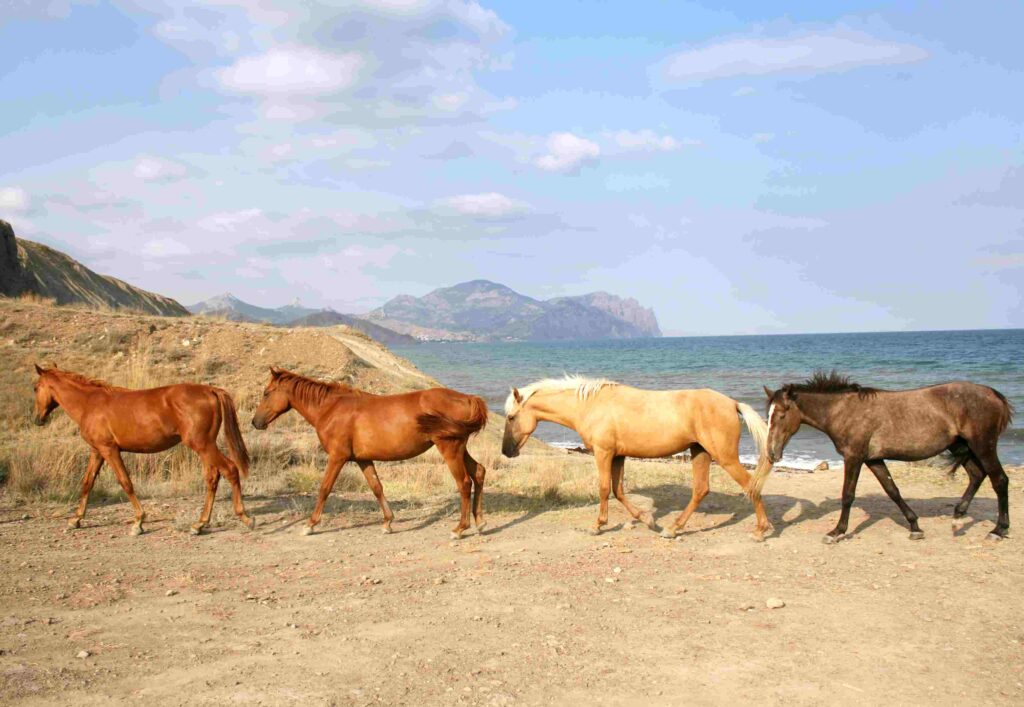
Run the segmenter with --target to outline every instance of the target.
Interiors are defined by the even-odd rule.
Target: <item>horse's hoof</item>
[[[390,525],[386,525],[382,527],[382,533],[385,534],[392,534],[393,532],[392,527],[391,529]]]
[[[603,530],[599,527],[595,528],[592,528],[588,531],[589,535],[593,536],[597,536],[601,535],[602,531]]]
[[[69,519],[67,524],[69,529],[79,529],[81,526],[81,520],[78,518]]]
[[[912,531],[909,535],[909,540],[920,540],[924,539],[924,533],[921,531]]]
[[[242,521],[244,526],[251,531],[255,529],[256,525],[256,518],[249,518],[248,521]]]
[[[839,542],[840,536],[826,535],[821,539],[824,544],[835,544]]]
[[[959,518],[954,518],[951,523],[952,530],[954,533],[958,532],[964,528],[967,523],[968,518],[964,517]]]
[[[461,533],[456,532],[451,530],[450,535],[450,539],[453,540],[460,540],[461,538]]]
[[[635,526],[634,520],[630,519],[632,520],[625,521],[623,525],[623,530],[633,530]]]
[[[661,530],[660,537],[671,540],[675,539],[677,535],[675,530],[671,530],[667,528]]]
[[[750,534],[750,537],[756,542],[761,543],[765,541],[765,535],[762,533],[755,532]]]
[[[133,525],[130,530],[129,535],[132,536],[138,536],[142,535],[144,531],[142,525]]]
[[[481,535],[483,535],[484,534],[487,527],[487,523],[485,522],[481,522],[483,523],[478,523],[476,527],[477,529],[477,533]]]
[[[205,526],[199,525],[192,525],[190,528],[190,534],[194,536],[198,536],[202,534],[203,528]]]
[[[301,534],[304,536],[308,536],[313,534],[314,532],[313,526],[308,525],[303,527]]]
[[[990,532],[986,537],[987,540],[996,541],[1000,541],[1005,539],[1005,536],[1000,534],[997,532]]]
[[[659,528],[652,514],[648,513],[641,516],[641,521],[645,524],[647,528],[653,531],[658,531]]]

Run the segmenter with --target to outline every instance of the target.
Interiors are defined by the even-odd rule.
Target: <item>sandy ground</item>
[[[309,496],[250,499],[261,527],[246,533],[229,517],[226,500],[218,501],[218,527],[198,539],[181,531],[198,511],[199,498],[146,501],[152,519],[146,536],[128,538],[129,507],[122,503],[95,506],[82,530],[68,533],[55,507],[17,507],[0,500],[0,704],[109,705],[143,700],[148,704],[714,704],[754,701],[795,704],[903,704],[1024,703],[1024,555],[1019,540],[985,541],[996,511],[992,491],[984,488],[971,510],[976,521],[954,538],[948,517],[965,479],[948,484],[898,477],[905,495],[922,517],[925,541],[909,541],[903,520],[869,475],[862,479],[849,539],[830,547],[820,541],[838,515],[839,472],[828,472],[805,475],[776,474],[766,496],[778,532],[764,544],[749,539],[754,517],[734,490],[714,491],[681,539],[669,542],[644,528],[622,529],[623,511],[613,503],[610,531],[596,538],[581,531],[594,520],[594,506],[489,516],[490,532],[449,542],[454,502],[409,508],[397,501],[396,534],[382,536],[372,496],[355,494],[332,499],[320,534],[303,538],[297,525],[312,504]],[[683,485],[645,486],[640,472],[633,497],[655,501],[660,518],[681,508],[689,493]],[[1024,524],[1020,472],[1011,477],[1012,526]],[[770,599],[782,600],[784,608],[767,608]]]

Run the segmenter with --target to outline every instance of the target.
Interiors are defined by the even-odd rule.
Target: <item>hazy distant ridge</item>
[[[538,300],[519,293],[504,285],[484,280],[475,280],[435,290],[420,298],[403,295],[394,298],[383,306],[368,313],[366,319],[382,323],[391,328],[422,338],[440,338],[480,340],[559,340],[657,337],[662,335],[653,311],[643,307],[634,299],[625,299],[602,291],[580,296]]]

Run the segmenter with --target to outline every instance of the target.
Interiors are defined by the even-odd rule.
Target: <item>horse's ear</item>
[[[45,370],[46,369],[42,368],[39,364],[34,364],[35,370],[38,375],[42,375]]]
[[[515,400],[517,404],[521,404],[523,400],[522,396],[517,388],[512,388],[512,393]]]
[[[774,397],[775,391],[773,391],[769,388],[767,386],[763,386],[764,391],[768,399],[772,399]]]
[[[271,377],[275,379],[279,377],[282,373],[282,369],[271,365],[270,370]]]

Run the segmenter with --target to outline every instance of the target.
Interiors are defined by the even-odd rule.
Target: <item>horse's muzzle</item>
[[[267,426],[265,421],[261,419],[254,417],[252,420],[252,425],[255,429],[260,430],[265,430]]]
[[[44,426],[46,423],[46,419],[36,415],[32,415],[32,422],[37,426]]]

